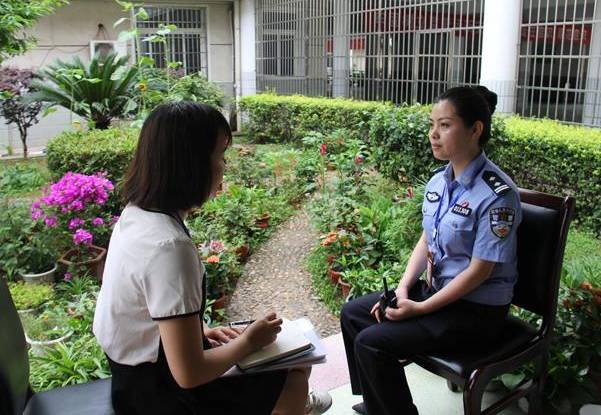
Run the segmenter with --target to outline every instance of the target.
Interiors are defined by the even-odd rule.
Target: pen
[[[248,325],[253,323],[256,321],[253,319],[249,319],[251,320],[241,320],[229,322],[228,325],[229,327],[241,325]]]

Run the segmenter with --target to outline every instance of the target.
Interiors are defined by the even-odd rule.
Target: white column
[[[520,0],[489,1],[485,1],[482,48],[482,66],[480,83],[496,93],[498,96],[497,113],[511,113],[515,112],[518,49],[519,45],[521,6]]]
[[[343,0],[341,1],[335,1],[334,14],[334,18],[333,58],[333,97],[348,97],[349,93],[349,82],[350,60],[349,52],[350,48],[350,23],[349,6],[348,1]]]
[[[254,95],[256,92],[256,75],[255,22],[255,0],[240,0],[240,28],[241,34],[240,38],[241,72],[241,95]]]
[[[586,87],[586,91],[584,99],[583,124],[601,126],[601,82],[600,78],[601,72],[601,1],[596,1],[594,18],[595,22],[592,26],[591,45],[590,43]]]

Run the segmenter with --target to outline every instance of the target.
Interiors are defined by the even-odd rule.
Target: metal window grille
[[[428,103],[451,85],[478,83],[480,76],[483,0],[256,0],[256,35],[257,87],[259,91],[274,90],[282,94],[300,93],[315,96],[344,96],[370,100],[383,100],[397,103],[414,102]]]
[[[162,68],[166,67],[166,61],[181,62],[183,70],[187,74],[200,72],[208,77],[208,60],[207,31],[206,8],[157,7],[151,6],[144,7],[149,16],[148,20],[137,20],[136,25],[139,35],[139,55],[151,57],[155,62],[156,67]],[[171,24],[178,26],[176,30],[167,36],[166,44],[143,41],[156,32],[160,24],[167,25]]]
[[[601,86],[599,79],[601,68],[601,2],[592,0],[523,0],[523,5],[516,108],[518,113],[527,116],[548,117],[572,123],[580,123],[601,126]]]

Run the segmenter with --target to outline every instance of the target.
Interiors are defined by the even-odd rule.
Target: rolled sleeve
[[[504,263],[515,261],[516,256],[517,238],[517,229],[521,219],[521,212],[519,199],[517,194],[512,191],[498,198],[484,210],[478,222],[476,237],[472,256],[484,260],[493,262]]]
[[[169,240],[158,245],[153,254],[142,280],[147,306],[151,317],[156,320],[184,316],[201,312],[203,295],[202,288],[202,267],[194,244],[188,240]]]

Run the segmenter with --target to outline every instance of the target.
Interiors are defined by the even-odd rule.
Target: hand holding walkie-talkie
[[[397,308],[397,298],[394,290],[389,290],[388,288],[387,281],[385,277],[383,277],[383,281],[384,291],[380,298],[379,305],[380,317],[382,321],[386,320],[386,308],[389,307],[393,308]]]

